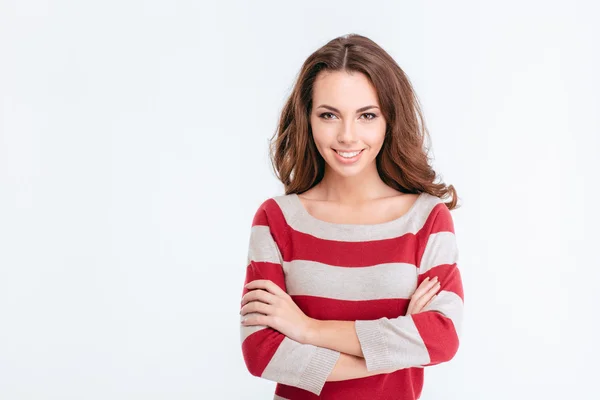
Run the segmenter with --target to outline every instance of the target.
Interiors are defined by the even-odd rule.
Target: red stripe
[[[299,295],[291,296],[293,300],[303,311],[306,315],[319,320],[338,320],[349,321],[369,319],[377,319],[382,317],[393,318],[406,314],[410,300],[397,298],[393,299],[384,299],[362,300],[357,301],[333,299],[313,296]]]
[[[300,400],[325,399],[339,399],[343,400],[360,399],[417,399],[421,396],[423,382],[424,372],[423,368],[405,368],[386,374],[380,374],[362,378],[339,381],[327,381],[319,397],[308,391],[295,387],[281,384],[277,384],[275,394],[288,399]]]
[[[436,311],[427,311],[411,315],[428,351],[432,363],[438,363],[450,360],[454,356],[458,349],[459,345],[459,340],[453,322],[442,314]]]
[[[316,261],[332,265],[354,266],[358,267],[393,262],[402,262],[416,265],[417,255],[414,251],[408,250],[418,247],[418,241],[417,236],[422,235],[422,230],[416,233],[408,233],[404,235],[388,239],[357,242],[350,242],[339,240],[327,240],[294,230],[287,222],[283,213],[276,201],[272,198],[265,201],[261,207],[265,211],[259,214],[260,218],[255,218],[254,224],[268,225],[285,261],[291,261],[297,259]],[[293,243],[293,248],[288,248],[288,243]]]
[[[269,226],[271,234],[280,250],[284,259],[287,252],[287,245],[289,236],[290,228],[286,221],[283,213],[276,201],[272,198],[271,198],[264,201],[253,221],[253,225],[264,225]]]
[[[284,256],[284,261],[290,261],[295,259],[315,261],[335,266],[354,267],[362,267],[385,263],[400,262],[416,265],[416,255],[413,249],[416,247],[416,239],[414,234],[410,233],[395,238],[358,242],[353,242],[330,240],[315,237],[311,235],[290,229],[292,247]]]
[[[281,343],[285,339],[285,335],[269,327],[267,328],[257,331],[249,335],[242,343],[242,352],[245,363],[250,373],[255,376],[260,377]]]

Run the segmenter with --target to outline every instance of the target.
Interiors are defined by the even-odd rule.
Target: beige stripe
[[[422,274],[426,272],[433,267],[444,264],[453,264],[458,262],[459,254],[455,235],[451,232],[447,232],[430,233],[420,264],[419,273]]]
[[[255,261],[263,262],[282,263],[282,257],[278,247],[271,234],[268,226],[256,225],[251,228],[251,232],[249,242],[249,248],[247,260],[247,265],[249,265],[251,260]]]
[[[332,223],[313,217],[305,210],[296,193],[273,197],[281,209],[288,224],[295,230],[323,239],[330,240],[354,242],[395,238],[407,233],[416,233],[423,227],[432,209],[443,200],[423,191],[409,211],[401,217],[395,220],[378,224],[340,224]]]
[[[399,369],[428,364],[430,360],[428,351],[411,316],[402,316],[394,319],[382,318],[375,320],[356,320],[355,328],[365,359],[368,372],[382,369]]]
[[[460,338],[462,328],[463,312],[463,300],[456,293],[449,291],[440,291],[435,299],[425,308],[421,311],[438,311],[445,315],[448,318],[452,320],[457,334]]]
[[[287,292],[291,295],[306,295],[343,300],[362,300],[400,298],[409,299],[416,289],[417,279],[417,270],[415,265],[407,263],[387,263],[364,267],[342,267],[306,260],[294,260],[290,262],[284,262],[283,267],[286,277]]]
[[[273,398],[273,400],[289,400],[289,399],[279,396],[275,394]]]
[[[287,337],[286,336],[277,349],[264,371],[261,377],[276,382],[297,387],[319,394],[341,353],[327,348],[319,347],[308,344],[302,344]]]

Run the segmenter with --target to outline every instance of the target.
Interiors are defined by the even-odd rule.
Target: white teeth
[[[336,152],[340,155],[345,158],[351,158],[359,154],[362,150],[360,151],[350,153],[344,152],[340,152],[336,150]]]

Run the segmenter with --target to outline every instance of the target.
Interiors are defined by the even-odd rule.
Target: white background
[[[460,350],[451,362],[426,369],[423,399],[596,399],[600,327],[597,290],[600,279],[598,195],[600,83],[599,5],[592,1],[441,1],[409,2],[295,1],[35,1],[0,1],[0,399],[269,399],[276,383],[251,376],[242,361],[239,331],[239,310],[251,220],[261,201],[284,192],[270,168],[266,146],[304,58],[334,37],[353,32],[368,36],[390,53],[409,76],[421,101],[433,144],[434,167],[444,182],[454,184],[463,207],[453,211],[465,294],[465,318]]]

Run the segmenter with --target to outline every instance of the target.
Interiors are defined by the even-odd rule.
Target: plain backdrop
[[[271,399],[276,383],[251,376],[244,366],[240,345],[239,310],[252,217],[261,201],[284,192],[268,161],[268,140],[274,132],[281,109],[305,57],[333,38],[351,32],[368,36],[389,52],[408,75],[420,99],[431,136],[434,167],[443,181],[456,186],[462,207],[453,211],[465,294],[465,318],[460,350],[451,362],[427,368],[422,399],[500,400],[505,399],[597,399],[600,322],[598,287],[600,280],[598,193],[600,110],[600,6],[594,1],[294,1],[133,1],[1,0],[0,11],[0,396],[1,400],[40,399]]]

